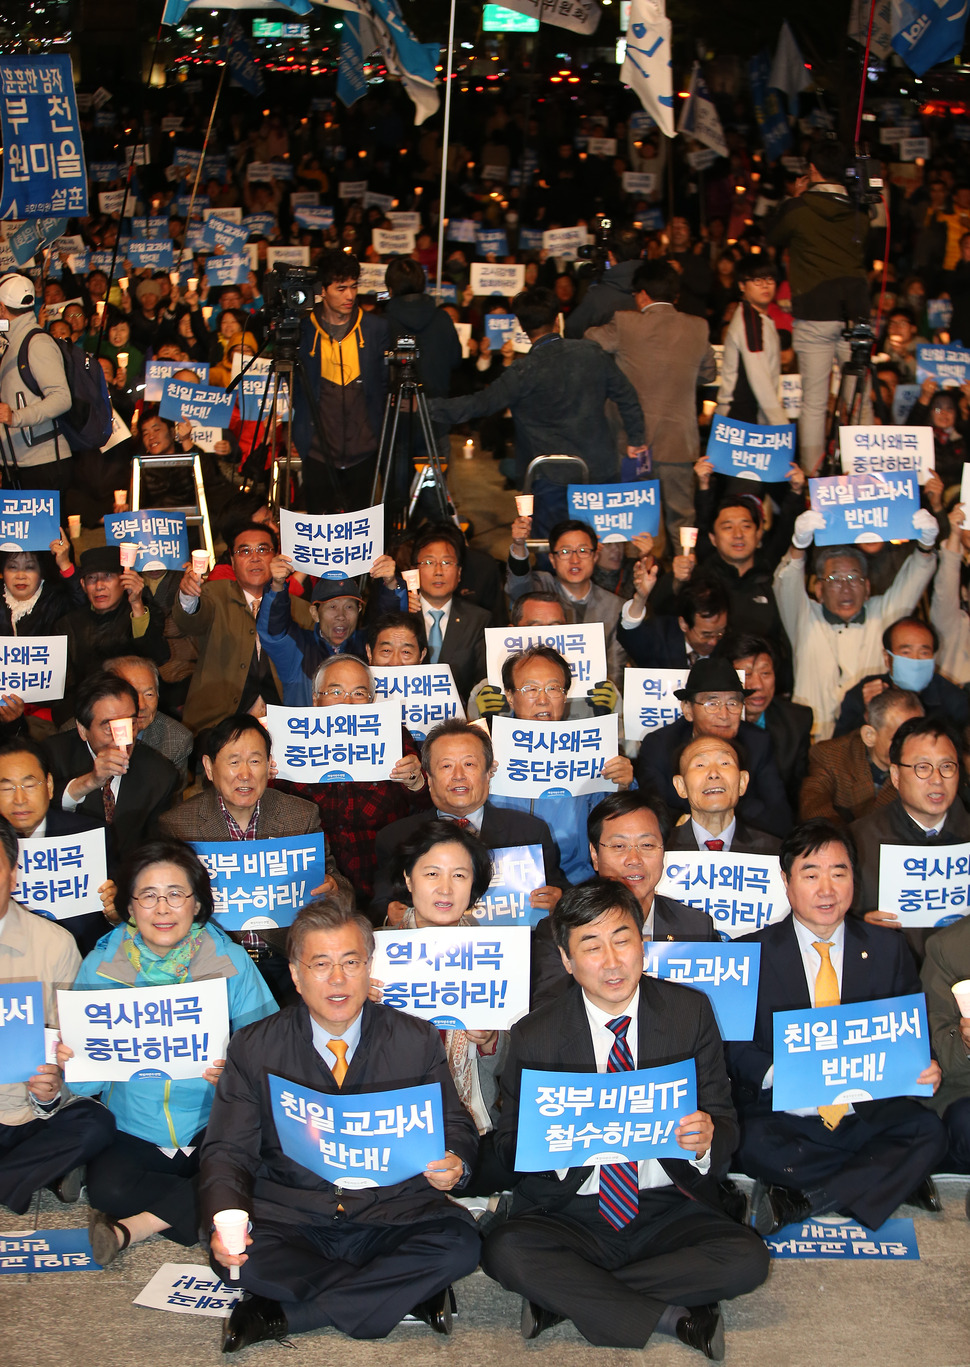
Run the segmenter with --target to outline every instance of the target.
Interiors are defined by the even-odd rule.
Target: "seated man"
[[[251,1294],[233,1308],[222,1350],[233,1353],[255,1342],[332,1325],[353,1338],[384,1338],[409,1311],[443,1334],[451,1333],[450,1284],[476,1268],[481,1244],[472,1217],[445,1194],[462,1186],[475,1160],[478,1138],[474,1123],[458,1097],[439,1035],[429,1023],[368,1000],[374,937],[367,920],[341,904],[313,901],[299,913],[287,936],[290,972],[301,1001],[295,1007],[238,1031],[232,1038],[201,1154],[200,1193],[204,1229],[210,1230],[211,1265],[219,1277],[238,1265],[242,1287]],[[270,1104],[268,1072],[325,1094],[342,1090],[362,1095],[429,1083],[441,1084],[446,1156],[429,1164],[422,1174],[390,1186],[358,1187],[332,1184],[283,1154]],[[246,1236],[247,1254],[229,1254],[212,1225],[212,1215],[230,1207],[250,1212],[253,1232]]]
[[[663,874],[665,846],[669,837],[669,816],[665,807],[635,790],[607,795],[591,811],[586,823],[591,864],[598,875],[625,885],[637,899],[643,920],[642,937],[645,941],[720,941],[712,917],[694,907],[655,893]],[[532,939],[531,1000],[532,1010],[567,989],[570,980],[554,937],[550,917],[545,917],[535,926]]]
[[[942,1070],[942,1084],[931,1100],[926,1099],[946,1125],[949,1149],[941,1169],[947,1172],[970,1173],[970,1011],[962,1008],[952,990],[953,985],[970,978],[970,918],[961,915],[953,924],[944,927],[927,940],[925,960],[920,974],[926,997],[928,1021],[933,1049]],[[969,1192],[965,1209],[970,1219],[970,1196]]]
[[[704,735],[727,740],[737,739],[743,747],[750,782],[739,802],[739,813],[753,826],[783,838],[792,824],[792,813],[775,763],[770,738],[751,723],[741,720],[744,700],[750,690],[742,689],[737,672],[726,659],[702,659],[691,668],[685,687],[674,692],[681,703],[683,718],[644,736],[635,765],[638,786],[658,797],[674,810],[687,812],[689,802],[673,787],[674,759],[687,740]]]
[[[178,769],[183,787],[187,779],[187,767],[194,745],[194,738],[188,728],[167,714],[159,711],[160,674],[154,661],[136,656],[119,656],[106,661],[104,667],[107,672],[125,680],[135,689],[140,704],[136,721],[137,739],[170,760]]]
[[[63,1202],[77,1201],[81,1184],[80,1167],[112,1141],[115,1128],[113,1115],[98,1103],[87,1099],[73,1099],[56,1064],[42,1063],[29,1081],[0,1085],[0,1202],[19,1215],[25,1215],[37,1190],[49,1185]],[[18,839],[11,825],[0,817],[0,982],[33,981],[42,985],[44,1018],[50,1026],[57,1027],[56,990],[71,987],[82,960],[74,940],[59,924],[31,914],[10,896],[17,880]]]
[[[738,743],[708,735],[702,735],[689,740],[680,750],[672,783],[679,797],[687,801],[690,817],[675,827],[667,843],[667,849],[724,851],[742,854],[776,854],[781,846],[778,838],[748,825],[737,814],[738,803],[748,787],[749,774],[743,766]]]
[[[809,772],[802,785],[798,815],[801,821],[820,818],[847,825],[893,802],[897,791],[889,779],[889,752],[893,736],[904,721],[924,715],[917,694],[891,687],[872,697],[865,707],[863,725],[858,729],[816,744],[809,750]]]
[[[930,1176],[946,1152],[946,1133],[939,1119],[916,1100],[904,1097],[788,1112],[772,1110],[774,1012],[868,1001],[920,992],[919,979],[905,942],[848,917],[855,889],[856,853],[852,835],[824,820],[814,820],[795,828],[783,843],[780,858],[791,915],[740,940],[763,946],[754,1040],[727,1044],[728,1061],[741,1123],[741,1141],[734,1165],[756,1179],[753,1227],[765,1237],[784,1225],[833,1209],[876,1230],[904,1200],[931,1209],[940,1209]],[[940,1066],[934,1061],[912,1082],[940,1084]]]
[[[527,812],[509,812],[489,799],[489,781],[495,767],[491,738],[484,729],[455,719],[436,725],[426,737],[420,754],[432,806],[429,812],[419,812],[388,825],[378,834],[375,847],[376,879],[369,915],[376,925],[386,919],[396,925],[406,908],[403,903],[391,899],[394,883],[392,872],[395,852],[431,816],[467,824],[491,850],[521,845],[542,845],[546,884],[530,893],[531,905],[548,913],[568,883],[560,868],[559,850],[544,819]]]
[[[777,654],[770,640],[732,632],[717,646],[717,654],[729,659],[752,691],[745,701],[745,720],[767,733],[772,743],[775,760],[793,811],[797,805],[800,787],[808,766],[810,742],[814,719],[811,709],[777,694],[778,665]]]
[[[617,631],[618,640],[636,666],[643,668],[689,668],[700,659],[710,656],[727,630],[729,606],[728,594],[719,583],[700,581],[683,585],[675,597],[673,615],[646,617],[647,599],[657,579],[656,567],[648,571],[640,560],[634,571],[635,594],[624,606]]]
[[[676,984],[643,976],[642,911],[635,894],[616,881],[599,878],[567,891],[552,914],[553,934],[574,985],[512,1026],[509,1058],[502,1076],[502,1112],[495,1145],[503,1161],[514,1167],[522,1069],[613,1073],[693,1058],[697,1072],[697,1110],[680,1122],[675,1133],[684,1157],[522,1174],[513,1192],[511,1219],[489,1232],[482,1250],[482,1269],[508,1290],[523,1296],[521,1333],[528,1340],[567,1317],[595,1345],[642,1349],[655,1331],[673,1336],[717,1361],[725,1354],[719,1301],[752,1291],[768,1276],[768,1252],[752,1231],[735,1225],[721,1210],[716,1181],[726,1173],[738,1134],[720,1038],[710,1004],[701,994]]]
[[[839,736],[861,725],[865,704],[885,688],[893,687],[917,693],[925,713],[940,712],[957,728],[962,729],[970,722],[970,698],[964,690],[938,671],[934,666],[941,642],[935,628],[916,617],[902,617],[886,628],[882,638],[884,670],[882,674],[872,673],[863,678],[846,693],[835,726],[834,736]]]

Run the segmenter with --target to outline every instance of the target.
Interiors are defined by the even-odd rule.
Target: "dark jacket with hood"
[[[324,408],[332,421],[324,421],[324,434],[331,448],[327,454],[319,450],[316,431],[302,383],[296,386],[293,419],[293,441],[300,455],[321,460],[331,456],[337,468],[351,466],[376,451],[382,426],[384,405],[387,389],[387,369],[384,363],[384,354],[388,341],[387,327],[383,319],[357,306],[352,325],[345,331],[343,339],[353,330],[356,334],[356,352],[360,373],[348,383],[344,392],[358,384],[363,387],[363,410],[369,432],[362,431],[358,421],[362,414],[356,395],[344,399],[339,381],[335,384],[324,378],[329,373],[339,374],[341,349],[311,315],[303,320],[300,336],[299,355],[314,404],[319,410],[324,386],[329,386]],[[348,421],[341,421],[340,414],[345,407]]]
[[[867,213],[854,208],[843,186],[829,183],[811,185],[801,196],[788,199],[782,204],[767,230],[767,241],[772,246],[790,251],[789,273],[793,314],[796,319],[820,321],[867,320],[870,311],[869,292],[864,267],[864,249],[869,226]]]
[[[418,377],[428,397],[447,397],[450,391],[452,372],[462,363],[461,345],[450,316],[441,310],[430,295],[410,293],[391,297],[386,304],[384,317],[393,343],[403,336],[413,336],[417,339],[419,355],[417,366]]]
[[[587,328],[607,323],[617,311],[631,311],[635,309],[633,278],[638,268],[643,264],[642,258],[615,264],[604,272],[602,279],[591,284],[578,305],[565,320],[565,335],[570,338],[582,338]]]

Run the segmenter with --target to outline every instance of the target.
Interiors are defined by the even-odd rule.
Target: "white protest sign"
[[[383,982],[382,1004],[432,1022],[438,1029],[505,1030],[529,1011],[530,927],[454,927],[377,931],[372,976]]]
[[[203,221],[207,221],[211,218],[217,218],[237,224],[242,224],[242,206],[224,206],[222,207],[207,207],[202,210]]]
[[[304,246],[267,247],[267,270],[273,270],[278,264],[283,263],[301,266],[309,266],[309,246]]]
[[[402,753],[401,707],[393,701],[358,706],[338,705],[318,708],[298,709],[270,705],[267,709],[266,726],[273,742],[273,754],[280,778],[309,783],[353,782],[366,783],[386,781]]]
[[[550,255],[571,259],[576,259],[578,248],[586,244],[588,236],[585,226],[580,225],[575,227],[553,229],[544,231],[542,235],[542,244],[544,249],[548,251]]]
[[[580,625],[513,627],[490,627],[484,629],[486,649],[486,672],[488,683],[502,688],[502,668],[508,656],[535,646],[549,646],[566,659],[572,673],[572,684],[568,694],[570,698],[585,697],[591,686],[608,678],[604,626],[600,621]]]
[[[788,420],[795,420],[800,416],[802,403],[802,378],[800,374],[782,374],[779,380],[779,400]]]
[[[416,211],[387,211],[387,217],[396,229],[410,230],[416,232],[421,230],[421,214]]]
[[[586,146],[587,152],[591,155],[616,156],[617,150],[617,142],[615,138],[588,138]]]
[[[373,246],[379,255],[406,255],[414,250],[415,242],[415,234],[413,230],[407,229],[394,229],[390,230],[375,228],[372,233]]]
[[[398,702],[401,709],[401,721],[416,741],[422,741],[434,725],[453,719],[465,720],[465,712],[449,665],[440,663],[386,667],[372,667],[376,701]]]
[[[491,783],[491,792],[498,796],[549,797],[616,791],[616,784],[602,777],[603,764],[618,754],[618,717],[614,714],[574,722],[546,722],[528,721],[496,715],[492,721],[492,741],[498,769]]]
[[[447,240],[468,243],[475,243],[478,225],[474,220],[462,219],[450,219],[447,225],[446,234]]]
[[[292,209],[307,207],[317,207],[320,203],[320,191],[304,191],[295,191],[290,194],[290,204]]]
[[[870,427],[843,425],[838,428],[842,470],[848,475],[867,475],[874,471],[891,472],[917,471],[919,484],[925,484],[935,466],[935,451],[932,427],[874,426]]]
[[[119,213],[125,200],[125,190],[116,191],[103,191],[98,194],[99,211],[104,214]]]
[[[239,1282],[229,1285],[221,1281],[207,1266],[188,1264],[165,1263],[155,1273],[139,1294],[134,1299],[133,1304],[148,1308],[186,1314],[225,1318],[244,1292]]]
[[[375,207],[386,213],[393,209],[395,203],[397,202],[393,196],[367,191],[364,195],[364,208]]]
[[[656,176],[652,173],[624,172],[622,176],[623,189],[627,193],[635,195],[652,195],[656,185]]]
[[[36,703],[58,701],[64,697],[67,654],[67,636],[29,637],[0,637],[0,696],[10,694],[16,696],[26,703]]]
[[[11,895],[30,910],[57,921],[86,914],[103,912],[98,889],[106,880],[105,831],[98,829],[69,835],[20,838],[17,870],[17,881]]]
[[[926,137],[914,137],[912,138],[903,138],[899,145],[899,158],[901,162],[915,162],[918,158],[927,159],[930,155],[931,140]]]
[[[704,851],[668,851],[664,860],[664,874],[657,888],[658,893],[699,908],[709,914],[722,937],[732,939],[783,919],[790,911],[777,856]]]
[[[510,265],[487,263],[472,263],[470,270],[470,283],[474,294],[486,296],[495,294],[512,296],[524,288],[525,266],[521,264]]]
[[[472,329],[472,325],[469,323],[457,322],[454,326],[460,342],[462,359],[467,359],[469,355],[469,343],[471,339]]]
[[[369,572],[375,562],[383,554],[384,538],[384,510],[382,504],[355,512],[329,516],[297,513],[282,508],[279,513],[281,552],[292,560],[295,569],[307,572],[315,577],[338,579]]]
[[[960,501],[965,509],[965,513],[965,517],[970,518],[970,512],[966,512],[970,507],[970,462],[965,462],[962,468],[961,487]]]
[[[173,1079],[200,1077],[218,1059],[225,1058],[229,1035],[228,1002],[225,978],[167,986],[100,990],[57,990],[58,1016],[62,1039],[75,1053],[65,1067],[66,1081],[127,1081],[136,1074]]]
[[[361,262],[360,267],[360,273],[358,281],[358,288],[360,293],[368,293],[372,292],[379,293],[386,290],[386,272],[387,268],[384,263],[371,263]]]
[[[624,736],[629,741],[639,741],[645,735],[680,719],[682,713],[679,700],[674,697],[674,691],[684,687],[689,670],[673,668],[641,668],[627,667],[624,671],[623,700]]]
[[[689,164],[694,170],[702,171],[712,166],[717,159],[719,154],[711,148],[702,148],[687,153],[687,160]]]
[[[350,199],[361,198],[367,191],[367,180],[359,180],[357,181],[343,181],[338,183],[338,198],[343,199]]]
[[[217,445],[223,441],[223,429],[209,426],[204,426],[193,424],[191,434],[192,441],[202,451],[208,453],[214,453]]]
[[[268,164],[264,162],[250,162],[246,168],[246,176],[248,181],[253,182],[269,182],[273,178]]]
[[[880,849],[879,864],[878,909],[897,914],[904,928],[942,926],[960,919],[970,911],[970,842],[956,845],[927,847],[883,844]]]

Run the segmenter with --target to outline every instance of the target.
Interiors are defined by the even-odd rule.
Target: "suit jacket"
[[[621,617],[617,627],[617,639],[635,665],[642,668],[678,668],[686,670],[688,666],[686,641],[676,616],[645,617],[633,628],[624,627]]]
[[[859,878],[854,909],[858,915],[878,908],[879,852],[882,844],[917,845],[931,847],[946,846],[970,841],[970,818],[958,797],[947,813],[943,831],[937,836],[928,839],[924,830],[907,815],[897,794],[894,800],[852,824],[850,830],[857,843],[859,858]],[[923,933],[917,942],[920,949],[925,938]]]
[[[732,843],[732,852],[742,854],[765,854],[774,855],[779,852],[781,842],[777,837],[749,825],[742,818],[737,817],[734,837]],[[694,851],[699,849],[691,821],[687,819],[675,827],[664,845],[667,850]]]
[[[484,629],[492,624],[492,615],[483,608],[456,595],[451,602],[449,617],[438,662],[451,666],[457,690],[464,704],[477,682],[486,675]]]
[[[486,800],[483,813],[481,839],[491,850],[526,844],[542,845],[546,884],[564,889],[570,885],[561,871],[559,849],[545,820],[527,813],[503,809]],[[393,871],[397,849],[408,840],[428,821],[436,819],[436,809],[415,813],[392,823],[378,834],[375,846],[376,873],[374,892],[369,914],[376,924],[383,924],[389,902],[395,898]]]
[[[939,1060],[943,1073],[943,1081],[935,1096],[923,1101],[941,1116],[952,1103],[970,1096],[970,1059],[959,1029],[961,1013],[951,990],[953,984],[970,977],[970,917],[965,916],[934,934],[926,943],[926,957],[921,970],[922,985],[926,996],[928,1020],[934,1054]]]
[[[810,743],[814,720],[812,709],[784,698],[775,697],[765,713],[765,728],[772,742],[775,761],[785,787],[792,811],[797,809],[800,787],[808,768]]]
[[[530,1001],[532,1010],[563,993],[573,980],[563,964],[560,952],[552,934],[551,923],[547,915],[533,928],[532,945]],[[653,905],[653,941],[682,942],[720,942],[720,936],[711,917],[697,908],[666,897],[655,895]]]
[[[812,1002],[793,925],[792,915],[741,938],[739,943],[761,943],[762,951],[755,1027],[752,1041],[727,1043],[727,1057],[739,1113],[770,1113],[772,1103],[771,1089],[762,1089],[762,1082],[773,1061],[773,1017],[775,1012],[810,1008]],[[913,960],[902,936],[848,917],[845,922],[841,1001],[845,1005],[920,992],[921,988]],[[867,1103],[854,1103],[862,1111]]]
[[[793,816],[773,755],[770,737],[752,724],[741,720],[737,738],[745,752],[745,764],[750,776],[747,791],[740,800],[737,811],[752,826],[784,839],[793,825]],[[688,812],[688,803],[677,795],[672,782],[675,752],[692,736],[692,724],[682,718],[645,736],[634,765],[638,788],[662,799],[673,811]]]
[[[942,712],[953,725],[961,729],[970,721],[970,699],[964,689],[953,682],[936,670],[927,686],[918,695],[926,713]],[[862,725],[865,720],[865,705],[862,694],[864,686],[872,680],[880,679],[889,687],[894,687],[891,673],[872,673],[862,679],[845,694],[835,725],[834,735],[838,737]]]
[[[799,817],[801,821],[822,817],[846,825],[892,803],[898,795],[888,776],[877,790],[870,767],[870,759],[859,729],[818,743],[809,750],[808,773],[802,783],[799,801]]]
[[[715,1123],[709,1172],[701,1175],[686,1159],[660,1159],[666,1174],[684,1194],[720,1211],[716,1182],[725,1173],[739,1139],[739,1128],[731,1100],[722,1044],[709,1001],[700,993],[674,983],[640,977],[637,1068],[659,1066],[693,1058],[696,1062],[698,1109],[707,1112]],[[497,1156],[506,1167],[514,1170],[521,1069],[596,1072],[594,1053],[582,990],[574,982],[568,989],[512,1026],[508,1059],[501,1078],[502,1112],[496,1135]],[[592,1171],[589,1167],[570,1169],[561,1181],[554,1171],[522,1174],[514,1190],[513,1216],[536,1210],[568,1213],[570,1204]]]
[[[303,1001],[235,1033],[229,1044],[226,1066],[217,1089],[201,1155],[199,1190],[203,1228],[210,1229],[212,1214],[229,1207],[250,1210],[254,1223],[269,1220],[298,1229],[335,1223],[340,1206],[350,1221],[399,1226],[446,1216],[464,1218],[466,1213],[419,1175],[393,1185],[341,1190],[284,1154],[273,1118],[268,1077],[272,1073],[299,1086],[330,1094],[338,1090],[333,1074],[314,1047],[309,1013]],[[427,1022],[366,1000],[362,1010],[361,1036],[340,1089],[343,1094],[361,1094],[440,1083],[444,1118],[444,1145],[471,1167],[478,1149],[477,1128],[458,1097],[438,1032]]]

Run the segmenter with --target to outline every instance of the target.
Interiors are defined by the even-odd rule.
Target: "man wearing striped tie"
[[[601,1346],[643,1348],[654,1332],[669,1334],[717,1361],[725,1355],[720,1301],[754,1290],[768,1275],[765,1245],[750,1231],[728,1220],[720,1205],[717,1182],[725,1173],[738,1136],[720,1037],[708,999],[689,988],[643,976],[642,911],[634,893],[617,881],[595,878],[566,892],[551,915],[553,932],[573,985],[513,1027],[508,1061],[502,1076],[502,1114],[496,1145],[510,1167],[514,1167],[521,1069],[619,1073],[693,1059],[696,1066],[698,1110],[682,1119],[674,1133],[685,1156],[524,1174],[514,1189],[511,1219],[488,1234],[482,1253],[482,1268],[505,1288],[523,1296],[521,1331],[526,1340],[569,1318],[589,1342]]]

